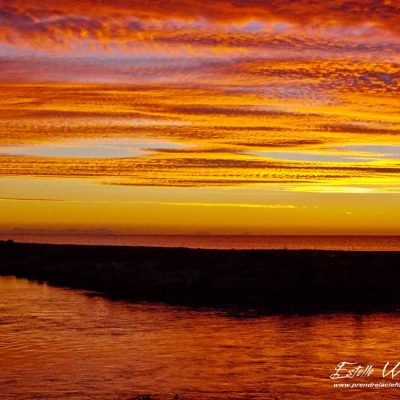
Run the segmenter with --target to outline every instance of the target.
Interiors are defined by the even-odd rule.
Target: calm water
[[[204,235],[141,235],[119,234],[53,234],[36,233],[32,234],[13,232],[15,233],[0,233],[0,240],[6,240],[11,239],[21,242],[77,244],[144,246],[183,247],[199,248],[236,249],[328,249],[339,250],[400,251],[400,236],[287,236],[221,235],[208,236]]]
[[[382,365],[387,361],[394,362],[400,359],[400,316],[392,314],[348,315],[238,317],[223,312],[177,308],[163,305],[133,304],[112,301],[99,297],[87,296],[83,292],[52,287],[4,276],[0,280],[0,399],[80,399],[113,400],[134,398],[137,394],[152,393],[160,399],[171,399],[173,394],[181,394],[186,399],[353,399],[399,399],[400,389],[334,389],[329,376],[338,362],[343,360]],[[360,382],[382,381],[377,373],[377,379],[363,378]]]

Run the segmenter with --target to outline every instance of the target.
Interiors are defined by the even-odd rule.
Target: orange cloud
[[[390,203],[391,209],[382,225],[392,229],[398,216],[397,198],[400,192],[400,119],[398,107],[400,96],[400,3],[387,0],[224,0],[220,1],[100,0],[40,1],[0,0],[0,178],[4,183],[2,218],[10,227],[30,220],[32,224],[68,223],[68,219],[96,225],[125,224],[129,214],[131,226],[153,223],[156,232],[162,219],[167,216],[166,227],[190,219],[192,226],[224,226],[237,218],[239,212],[253,217],[253,232],[284,223],[292,227],[294,214],[299,227],[326,224],[329,234],[337,221],[351,230],[356,225],[364,232],[365,215],[374,212],[373,222],[382,220],[382,213]],[[371,194],[383,200],[379,207],[371,200],[351,198],[354,193]],[[62,201],[39,205],[48,195],[50,186]],[[293,210],[257,206],[267,204],[297,204]],[[347,208],[350,200],[357,219],[350,219]],[[297,201],[302,195],[309,196],[306,209]],[[117,201],[122,192],[124,200],[141,199],[142,203]],[[95,203],[107,193],[107,204]],[[335,197],[334,192],[348,197]]]
[[[168,2],[149,0],[140,1],[122,0],[117,0],[110,3],[99,0],[74,0],[67,2],[55,2],[51,0],[43,0],[38,4],[32,1],[15,0],[11,3],[2,0],[3,14],[18,17],[21,23],[42,18],[46,19],[58,17],[86,15],[90,17],[105,17],[114,18],[130,16],[147,20],[164,20],[175,19],[190,20],[202,18],[214,21],[231,21],[280,19],[300,23],[316,23],[321,22],[328,23],[332,21],[346,24],[355,25],[365,22],[391,27],[398,27],[399,17],[399,6],[395,1],[377,0],[335,0],[328,2],[320,0],[300,0],[296,1],[284,0],[272,0],[267,2],[262,0],[225,0],[217,2],[209,1],[197,2],[193,0],[184,0]]]
[[[382,98],[377,100],[368,93],[356,100],[340,92],[336,101],[308,103],[302,98],[277,98],[246,91],[241,87],[205,89],[192,86],[144,85],[30,84],[2,84],[2,103],[0,110],[0,176],[86,177],[120,185],[201,187],[208,186],[271,185],[292,189],[302,184],[335,186],[347,180],[354,185],[363,185],[370,182],[376,190],[390,179],[393,185],[399,185],[398,153],[395,144],[399,134],[400,118],[390,112],[390,102],[385,105]],[[105,156],[97,157],[81,155],[74,157],[58,154],[63,147],[76,146],[82,138],[97,141],[105,150]],[[117,153],[107,157],[109,142],[100,143],[102,139],[125,140],[121,146],[127,147],[126,140],[130,138],[144,142],[138,154]],[[35,156],[23,149],[29,146],[44,147],[44,153]],[[173,142],[176,146],[165,146],[153,140]],[[11,154],[9,148],[20,148],[19,155]],[[46,155],[46,148],[57,147]],[[369,150],[369,146],[375,146],[375,151]],[[386,156],[388,149],[394,154]]]
[[[65,46],[77,41],[95,41],[101,44],[107,45],[113,42],[130,42],[185,41],[184,36],[179,33],[189,29],[192,43],[212,44],[228,42],[232,46],[248,46],[251,42],[259,44],[259,39],[239,35],[236,25],[242,25],[256,21],[262,24],[281,23],[272,30],[277,40],[291,25],[299,33],[306,32],[310,27],[318,31],[331,29],[330,35],[337,35],[333,29],[338,26],[356,29],[350,33],[359,37],[369,37],[373,29],[383,30],[395,35],[400,34],[400,5],[395,2],[379,0],[335,0],[331,1],[299,0],[246,1],[242,0],[204,1],[200,3],[193,0],[184,0],[169,2],[163,2],[151,0],[139,1],[118,0],[111,2],[96,0],[74,0],[67,2],[55,2],[51,0],[44,0],[39,2],[16,0],[12,2],[0,0],[0,40],[12,44],[29,43],[37,47],[45,47],[51,45]],[[230,32],[230,37],[208,35],[207,32]],[[346,37],[346,31],[342,29],[339,36]],[[250,31],[256,27],[249,25],[245,30]]]

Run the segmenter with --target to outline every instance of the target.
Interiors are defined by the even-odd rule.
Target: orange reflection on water
[[[334,389],[329,378],[338,362],[346,360],[376,366],[376,381],[380,381],[379,370],[386,361],[397,362],[396,338],[399,333],[399,316],[395,314],[288,316],[262,316],[207,310],[192,310],[181,307],[114,302],[98,297],[86,296],[80,292],[50,287],[12,278],[0,278],[2,316],[0,326],[2,395],[6,398],[20,399],[28,397],[91,399],[128,399],[137,394],[152,393],[162,399],[168,399],[178,392],[188,399],[316,399],[327,398],[374,399],[378,393],[388,399],[397,399],[398,390],[386,389]],[[369,378],[357,380],[361,382],[371,382]]]

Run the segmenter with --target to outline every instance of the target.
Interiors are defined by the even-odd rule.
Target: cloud
[[[195,84],[130,84],[10,83],[1,83],[0,130],[0,145],[4,150],[0,160],[0,176],[80,177],[115,185],[153,186],[158,187],[259,186],[277,185],[288,188],[301,184],[326,185],[331,186],[347,180],[357,183],[374,178],[374,188],[390,179],[395,186],[399,180],[399,161],[395,155],[389,158],[377,156],[361,162],[354,149],[364,145],[393,145],[400,125],[400,120],[397,113],[398,99],[392,92],[378,98],[369,91],[347,92],[343,89],[325,89],[326,98],[308,98],[298,94],[297,87],[310,85],[310,76],[307,69],[300,80],[303,63],[291,66],[297,75],[297,86],[285,85],[283,61],[269,62],[271,70],[281,71],[262,85],[212,85],[206,87]],[[128,146],[127,139],[133,141],[139,138],[145,143],[153,143],[151,151],[135,155],[125,152],[112,157],[107,147],[111,140],[119,149]],[[79,140],[85,139],[89,151],[71,154],[71,144]],[[332,63],[325,69],[350,71],[362,67],[348,63],[336,65]],[[274,153],[284,152],[299,155],[295,160],[273,158]],[[101,156],[87,157],[95,148],[94,143],[99,143]],[[284,96],[278,97],[274,90],[276,84],[287,90]],[[340,157],[331,157],[332,149],[340,149]],[[41,148],[57,148],[56,152],[39,152]],[[330,73],[316,72],[331,82]],[[159,144],[167,141],[176,144],[173,148]],[[7,153],[6,148],[17,150],[18,156]],[[258,60],[255,68],[266,68]],[[270,156],[257,158],[256,153],[262,153]],[[26,148],[37,150],[27,154]],[[318,83],[326,88],[330,85]],[[316,155],[312,159],[307,154]]]
[[[6,197],[2,197],[1,199],[0,197],[0,201],[38,201],[61,202],[64,200],[59,199],[55,199],[37,198],[24,198]]]
[[[368,126],[360,124],[349,124],[337,123],[339,124],[321,126],[321,130],[329,132],[344,133],[358,134],[367,135],[400,135],[400,127],[396,126],[392,127],[392,128],[384,126]]]
[[[339,162],[334,163],[289,161],[268,159],[259,159],[231,154],[219,154],[212,155],[207,154],[179,155],[160,154],[155,156],[131,159],[68,159],[29,157],[14,157],[6,156],[0,157],[0,175],[7,176],[80,177],[110,179],[113,184],[141,186],[180,186],[184,187],[256,185],[270,184],[291,186],[306,183],[328,181],[332,183],[346,179],[367,179],[372,176],[385,178],[392,177],[392,183],[399,181],[398,160],[386,160],[381,162],[359,163],[355,161],[344,164]]]
[[[156,205],[175,206],[182,207],[180,206],[187,207],[218,207],[249,208],[254,208],[287,209],[294,209],[298,207],[291,204],[264,204],[242,203],[216,203],[218,202],[213,203],[205,202],[168,202],[146,201],[142,201],[140,202],[134,202],[137,204]]]
[[[228,107],[208,106],[176,106],[166,109],[170,112],[187,115],[204,115],[206,116],[211,115],[232,116],[232,117],[239,116],[270,117],[295,116],[297,115],[302,116],[297,113],[281,110],[276,110],[254,106],[240,106],[240,105]]]
[[[327,34],[334,37],[339,30],[342,34],[360,38],[374,35],[374,29],[385,31],[396,36],[400,34],[400,6],[396,1],[372,0],[335,0],[329,1],[317,0],[273,0],[269,1],[257,0],[248,1],[242,0],[203,1],[183,0],[172,2],[165,2],[150,0],[139,1],[117,0],[110,2],[95,0],[72,0],[67,2],[48,0],[42,0],[40,4],[32,0],[16,0],[12,2],[0,0],[0,41],[20,45],[24,42],[38,48],[45,48],[52,43],[60,46],[69,45],[75,41],[94,41],[106,46],[116,42],[155,41],[193,43],[205,45],[251,46],[258,45],[263,41],[274,41],[270,39],[259,39],[256,35],[266,30],[272,32],[279,44],[281,36],[292,30],[307,33],[309,28],[320,32],[325,29]],[[290,47],[303,46],[292,38]],[[223,34],[219,36],[212,33],[217,31]]]
[[[373,0],[334,0],[327,2],[320,0],[299,0],[295,2],[288,0],[272,0],[267,2],[262,0],[224,0],[217,2],[207,0],[200,3],[193,0],[182,0],[168,3],[154,0],[131,1],[127,0],[116,0],[112,2],[106,2],[98,0],[72,0],[68,2],[55,2],[51,0],[43,0],[39,3],[32,1],[13,0],[11,7],[8,1],[2,0],[1,4],[9,13],[14,13],[16,19],[24,21],[28,18],[42,19],[59,18],[68,15],[86,15],[100,17],[107,16],[111,19],[134,15],[135,17],[147,20],[178,20],[189,21],[203,19],[219,22],[229,21],[270,20],[283,20],[289,22],[297,23],[340,22],[346,25],[357,25],[365,21],[390,28],[394,28],[399,16],[399,6],[396,1]]]

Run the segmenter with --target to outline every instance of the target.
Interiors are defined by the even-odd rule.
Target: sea
[[[392,400],[400,398],[400,377],[382,377],[382,370],[387,362],[392,369],[399,361],[400,313],[285,315],[263,315],[256,312],[183,307],[154,303],[132,303],[107,299],[93,293],[57,287],[14,277],[0,277],[0,400],[137,400],[141,399],[170,400],[306,400],[379,399]],[[345,369],[372,366],[373,375],[351,378],[332,379],[341,362],[347,362]],[[381,385],[398,383],[397,387],[351,385]],[[346,372],[340,370],[339,376],[345,376]]]
[[[393,367],[399,363],[400,312],[382,313],[320,313],[307,315],[287,314],[265,314],[258,310],[243,310],[177,306],[157,303],[112,300],[92,292],[63,288],[11,276],[0,276],[0,400],[185,400],[305,400],[378,399],[392,400],[400,398],[400,375],[382,377],[384,365]],[[90,234],[3,234],[0,239],[23,242],[153,246],[231,249],[319,249],[383,251],[400,250],[400,237],[368,236],[213,236]],[[333,379],[342,362],[350,363],[344,368],[372,368],[372,375]],[[341,369],[340,376],[348,374]]]
[[[400,251],[400,236],[351,236],[329,235],[172,235],[105,233],[94,233],[90,232],[78,233],[60,233],[54,232],[50,233],[36,232],[28,233],[14,232],[0,232],[0,240],[11,240],[28,243],[74,244],[95,245],[140,246],[163,247],[179,247],[213,249],[288,249],[292,250],[305,249],[330,250],[357,251]]]

